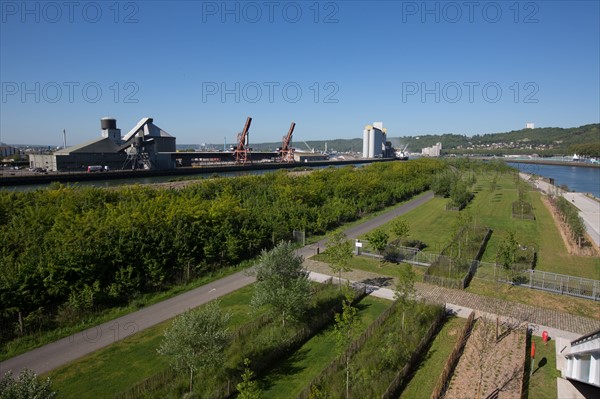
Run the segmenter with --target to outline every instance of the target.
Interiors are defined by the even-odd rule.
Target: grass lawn
[[[435,338],[431,346],[422,360],[411,379],[401,394],[400,398],[412,399],[413,398],[429,398],[437,382],[437,378],[442,372],[448,357],[453,349],[466,321],[467,320],[456,317],[452,317],[444,325]]]
[[[545,346],[541,338],[533,335],[532,339],[536,347],[535,362],[532,375],[529,380],[528,389],[528,398],[533,399],[552,399],[557,398],[557,385],[556,378],[560,377],[560,373],[556,368],[556,362],[555,343],[552,339]]]
[[[448,200],[443,198],[436,197],[402,216],[402,217],[408,221],[410,228],[409,239],[419,239],[428,245],[423,252],[438,253],[444,248],[451,238],[453,233],[452,227],[459,212],[446,211],[445,207]],[[391,240],[397,238],[391,230],[391,221],[380,227],[389,234]],[[359,239],[366,239],[366,235],[362,235]]]
[[[471,282],[466,291],[481,295],[525,304],[564,312],[572,314],[596,319],[600,319],[600,303],[584,299],[541,291],[528,288],[495,283],[475,278]],[[349,264],[352,269],[376,273],[382,276],[397,278],[399,274],[399,265],[388,262],[382,263],[375,259],[359,256],[354,256]],[[425,268],[413,266],[411,267],[417,276],[417,281],[421,283]],[[313,259],[327,263],[327,254],[321,254]],[[395,287],[393,282],[389,288]]]
[[[591,318],[600,320],[600,303],[590,300],[552,293],[524,287],[512,286],[505,284],[497,284],[490,282],[477,279],[473,279],[466,291],[485,296],[497,298],[504,300],[517,302],[537,307],[550,309],[567,313]]]
[[[494,262],[498,247],[509,231],[513,232],[518,242],[526,246],[533,245],[538,253],[536,269],[562,274],[594,279],[600,279],[600,257],[582,257],[569,254],[551,215],[541,200],[541,193],[529,190],[525,198],[532,203],[536,220],[512,219],[512,203],[518,199],[518,195],[513,175],[507,174],[498,177],[496,190],[490,191],[489,178],[483,175],[477,175],[478,180],[474,187],[475,197],[462,212],[470,212],[476,223],[491,228],[493,231],[482,258],[483,262]],[[453,236],[453,225],[459,212],[445,210],[447,199],[435,198],[402,216],[409,223],[410,229],[409,238],[423,241],[427,246],[423,252],[439,253]],[[391,239],[396,238],[391,231],[391,221],[380,228],[387,231]]]
[[[111,397],[127,389],[138,382],[163,370],[168,366],[168,359],[158,354],[157,349],[161,341],[164,329],[170,325],[171,321],[166,321],[93,353],[81,359],[59,368],[47,374],[53,381],[53,386],[61,398],[80,398],[84,392],[86,397]],[[247,286],[221,298],[221,309],[232,313],[230,330],[252,319],[249,304],[253,292],[253,286]]]
[[[263,378],[259,379],[259,385],[263,393],[263,398],[277,398],[294,397],[312,381],[337,355],[332,326],[317,334],[294,353],[269,371]],[[372,297],[365,297],[359,305],[359,313],[362,324],[365,328],[379,316],[392,302]]]
[[[382,262],[373,258],[362,256],[353,256],[349,262],[348,266],[352,269],[361,270],[379,274],[396,278],[400,276],[400,265],[395,263],[387,262]],[[418,267],[413,265],[412,268],[420,281],[426,269],[425,267]],[[312,257],[313,260],[328,263],[328,257],[326,253],[322,253]],[[345,276],[342,272],[342,278]]]
[[[338,227],[329,231],[325,234],[321,235],[314,235],[306,237],[306,245],[312,244],[331,235],[336,232],[345,230],[365,222],[374,218],[382,214],[393,210],[411,201],[426,195],[430,191],[425,191],[414,196],[404,201],[395,204],[377,211],[370,213],[354,221],[345,223]]]

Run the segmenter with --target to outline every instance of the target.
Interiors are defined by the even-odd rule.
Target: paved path
[[[343,231],[348,238],[355,239],[362,235],[367,233],[379,227],[394,218],[400,216],[421,205],[431,200],[434,196],[433,192],[426,192],[426,193],[390,211],[375,217],[358,225],[349,228]],[[313,244],[308,245],[299,250],[298,253],[300,254],[306,259],[317,254],[317,250],[322,250],[326,249],[327,237]]]
[[[557,187],[541,180],[535,180],[533,183],[537,188],[546,193],[550,193],[562,196],[569,201],[580,210],[579,214],[584,221],[585,227],[589,235],[596,245],[600,247],[600,203],[588,197],[582,193],[578,193],[566,192]],[[531,175],[520,173],[520,177],[528,182]]]
[[[0,363],[0,376],[10,369],[17,375],[22,368],[28,368],[39,374],[47,372],[93,352],[125,338],[137,332],[165,321],[189,309],[194,308],[252,283],[256,280],[244,272],[240,272],[214,282],[140,310],[30,351]],[[353,238],[365,233],[381,225],[390,219],[407,212],[430,200],[434,196],[430,191],[423,195],[379,216],[346,230],[347,237]],[[318,247],[325,248],[326,238],[317,243],[302,248],[297,252],[307,258],[315,254]]]
[[[21,369],[26,368],[32,369],[36,374],[42,374],[129,336],[137,332],[165,321],[189,309],[193,308],[250,284],[254,281],[254,277],[247,276],[244,272],[239,272],[172,298],[97,326],[35,349],[0,363],[0,376],[9,370],[13,370],[13,374],[17,374]]]
[[[574,339],[595,330],[600,329],[600,320],[588,318],[557,311],[479,295],[462,290],[455,290],[424,283],[415,283],[416,292],[419,297],[431,302],[444,303],[466,317],[472,309],[487,313],[500,315],[514,320],[525,321],[531,324],[538,326],[537,330],[541,335],[541,331],[546,330],[551,335]],[[374,287],[375,290],[372,295],[393,300],[394,291],[388,288],[392,283],[390,278],[387,282],[385,277],[378,274],[362,271],[354,271],[343,274],[343,277],[355,282],[379,282],[381,287]],[[312,273],[323,275],[329,275],[329,268],[326,264],[309,260],[305,264]]]
[[[588,233],[597,246],[600,246],[600,203],[592,199],[581,193],[572,193],[568,192],[563,194],[563,197],[569,201],[580,210],[579,214],[583,220]]]

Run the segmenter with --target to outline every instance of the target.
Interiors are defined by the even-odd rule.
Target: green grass
[[[452,351],[463,327],[466,320],[456,317],[451,317],[444,325],[435,338],[427,353],[420,363],[411,379],[403,391],[400,397],[408,399],[417,398],[429,398],[437,382],[437,378],[442,372],[448,357]]]
[[[329,231],[325,234],[321,235],[315,235],[306,237],[306,245],[312,244],[334,233],[339,231],[343,231],[347,229],[358,225],[370,220],[380,215],[391,211],[407,203],[407,202],[415,200],[427,194],[430,191],[427,191],[417,194],[410,198],[406,200],[384,208],[374,212],[368,214],[354,221],[345,223],[336,228]]]
[[[165,369],[168,365],[168,359],[158,354],[157,349],[162,339],[163,331],[170,325],[171,321],[166,321],[93,353],[81,359],[56,369],[48,374],[53,381],[54,388],[62,398],[80,398],[83,392],[88,397],[112,397],[142,380],[151,376]],[[247,286],[221,298],[221,307],[224,311],[231,312],[230,330],[252,319],[249,303],[253,292],[253,286]]]
[[[556,378],[560,377],[560,373],[556,368],[555,342],[552,340],[545,345],[540,337],[533,336],[532,339],[536,347],[535,362],[533,369],[533,375],[529,378],[528,391],[528,398],[533,399],[552,399],[557,398],[557,385]]]
[[[518,195],[513,176],[506,173],[498,178],[496,191],[491,192],[489,188],[489,179],[481,175],[477,175],[478,181],[474,186],[475,197],[462,212],[469,212],[477,224],[491,228],[493,231],[482,258],[483,262],[495,262],[497,250],[509,231],[513,232],[519,244],[526,246],[533,245],[539,254],[536,269],[562,274],[594,279],[600,279],[600,257],[584,257],[569,254],[551,215],[541,200],[541,193],[534,191],[527,192],[526,199],[532,203],[536,220],[512,219],[512,203],[518,199]],[[438,253],[448,244],[454,233],[453,225],[459,213],[445,210],[447,199],[435,198],[430,201],[401,216],[409,222],[410,230],[409,238],[423,241],[427,246],[423,252]],[[380,227],[389,233],[391,239],[396,238],[391,231],[391,221]]]
[[[400,277],[400,264],[389,262],[382,262],[373,258],[362,256],[353,256],[349,262],[348,266],[352,269],[360,270],[396,278]],[[322,253],[312,257],[313,260],[328,263],[328,257],[326,253]],[[413,266],[411,267],[419,279],[424,275],[425,268]],[[342,273],[342,278],[344,277],[344,273]]]
[[[485,296],[503,300],[516,302],[532,306],[554,310],[599,320],[600,318],[600,304],[595,301],[563,295],[543,291],[539,290],[505,284],[496,284],[491,282],[474,279],[467,288],[466,291]]]
[[[428,244],[423,252],[438,253],[447,245],[453,235],[452,226],[457,218],[458,212],[446,211],[445,207],[448,200],[442,198],[436,197],[431,200],[408,212],[401,217],[408,221],[410,228],[409,239],[418,239]],[[391,221],[379,227],[387,232],[392,240],[396,238],[391,229]],[[362,235],[359,239],[366,239],[366,235]]]
[[[329,327],[315,336],[307,342],[293,354],[277,365],[258,381],[263,394],[263,399],[274,398],[294,397],[308,385],[337,355],[335,348],[335,339],[333,333],[333,327]],[[377,318],[392,302],[372,297],[366,297],[361,301],[359,314],[363,327],[367,326]]]
[[[2,361],[76,333],[133,312],[138,310],[143,307],[149,306],[188,291],[235,273],[251,265],[251,262],[245,262],[238,265],[230,267],[225,267],[216,272],[198,278],[184,285],[180,285],[172,287],[166,291],[144,294],[137,298],[132,300],[128,305],[109,309],[103,312],[89,316],[83,321],[75,325],[59,328],[36,335],[29,335],[6,343],[0,346],[0,361]]]

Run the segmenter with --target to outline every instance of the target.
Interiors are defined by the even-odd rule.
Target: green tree
[[[352,269],[348,266],[353,254],[352,242],[348,239],[344,233],[340,231],[331,235],[327,243],[327,253],[329,262],[329,266],[334,273],[338,273],[340,288],[341,290],[341,273],[352,271]]]
[[[414,284],[416,280],[416,275],[412,268],[410,264],[404,263],[400,265],[399,274],[396,286],[395,294],[395,298],[405,304],[411,296],[414,296],[416,292]]]
[[[498,248],[497,255],[497,261],[504,269],[511,279],[511,281],[514,276],[514,265],[516,260],[517,252],[519,249],[519,245],[515,238],[513,231],[509,231],[506,237],[500,244]]]
[[[393,223],[392,225],[392,229],[393,233],[397,236],[397,238],[401,240],[406,237],[410,234],[410,228],[409,224],[407,220],[403,218],[396,218]]]
[[[33,398],[38,399],[51,399],[55,397],[57,393],[52,390],[52,384],[49,377],[44,380],[40,380],[32,370],[24,369],[20,373],[17,379],[14,379],[11,371],[8,371],[0,380],[0,399],[29,399]]]
[[[244,371],[242,375],[242,381],[236,385],[236,388],[239,393],[237,397],[239,399],[260,399],[262,396],[256,380],[251,380],[254,376],[254,372],[250,369],[250,361],[247,357],[244,360]]]
[[[270,251],[263,251],[259,262],[254,271],[257,280],[254,287],[254,294],[251,301],[253,307],[257,308],[264,305],[269,306],[274,312],[278,312],[281,316],[283,328],[285,328],[286,320],[299,320],[306,310],[310,299],[311,289],[308,273],[303,267],[303,258],[295,253],[290,242],[282,242]]]
[[[380,255],[388,243],[389,235],[383,229],[377,229],[367,235],[368,242]]]
[[[190,382],[190,394],[192,390],[194,373],[219,365],[222,361],[224,350],[230,339],[230,333],[227,328],[231,315],[220,310],[219,301],[214,301],[198,309],[188,310],[174,319],[170,327],[165,330],[163,339],[158,349],[158,353],[172,358],[173,365],[177,370],[189,372]]]
[[[347,349],[350,344],[355,338],[358,332],[359,324],[358,313],[358,309],[352,305],[352,297],[348,293],[342,305],[342,313],[336,313],[334,331],[336,343],[336,348],[339,355],[344,356],[345,363],[346,385],[346,398],[349,398],[349,385],[350,363],[350,355],[347,351]]]

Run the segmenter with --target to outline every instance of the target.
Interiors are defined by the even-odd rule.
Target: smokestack
[[[67,148],[66,133],[66,129],[63,129],[63,148]]]

